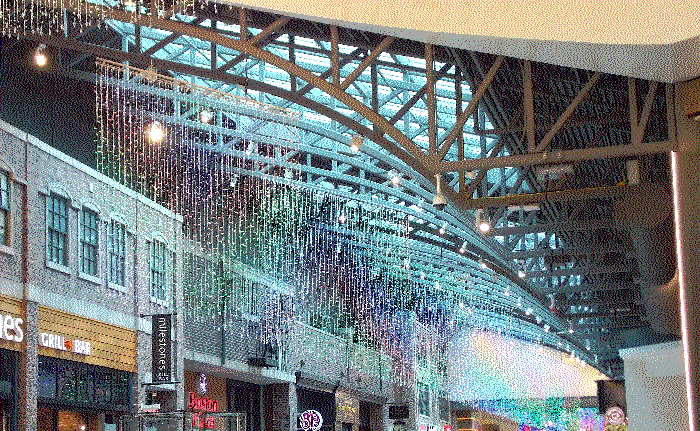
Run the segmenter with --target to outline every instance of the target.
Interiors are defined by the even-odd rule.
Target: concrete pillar
[[[38,303],[31,301],[27,301],[25,308],[24,323],[26,350],[20,354],[18,369],[19,394],[18,399],[18,431],[35,431],[37,428],[37,388],[38,366],[38,334],[37,330],[38,310]]]
[[[690,431],[700,431],[700,339],[700,256],[698,252],[700,245],[700,174],[700,122],[694,120],[693,116],[700,112],[700,78],[691,81],[674,84],[674,90],[668,97],[673,103],[675,121],[669,121],[670,135],[676,139],[679,149],[671,154],[672,180],[676,226],[677,253],[679,274],[680,314],[688,403],[689,425]]]

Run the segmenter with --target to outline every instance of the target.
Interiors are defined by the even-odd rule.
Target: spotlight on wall
[[[209,111],[205,109],[200,112],[199,118],[202,123],[206,123],[207,124],[211,122],[213,118],[213,114]]]
[[[435,195],[433,199],[433,205],[437,210],[442,210],[446,207],[447,203],[446,199],[442,192],[442,174],[435,174],[436,182],[436,191]]]
[[[46,53],[46,45],[44,44],[40,44],[35,51],[34,54],[33,58],[36,65],[41,68],[45,67],[48,62],[48,57]]]
[[[158,121],[154,121],[148,128],[148,136],[152,143],[158,143],[162,141],[165,135],[163,128]]]

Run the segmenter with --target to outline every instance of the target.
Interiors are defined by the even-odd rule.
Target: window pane
[[[165,300],[166,298],[165,290],[166,284],[166,258],[165,256],[166,252],[165,245],[159,241],[154,241],[151,246],[151,296],[160,300]]]
[[[109,281],[120,286],[124,286],[125,245],[125,226],[117,221],[111,221],[109,229]]]
[[[49,215],[48,219],[49,225],[49,234],[48,238],[49,258],[51,262],[63,265],[67,264],[67,199],[52,194],[49,198]]]
[[[97,222],[98,218],[97,213],[89,210],[83,210],[81,224],[81,271],[84,273],[95,276],[97,275],[98,237]]]

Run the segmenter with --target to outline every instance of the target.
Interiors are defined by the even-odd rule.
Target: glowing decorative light
[[[346,222],[347,218],[346,218],[345,214],[341,213],[338,218],[338,220],[341,224]]]
[[[148,130],[148,136],[151,141],[155,143],[160,143],[163,139],[165,134],[162,127],[159,122],[154,121],[150,126]]]
[[[518,277],[522,279],[525,278],[526,274],[524,270],[520,269],[518,271]]]
[[[463,301],[460,301],[459,306],[460,308],[464,309],[465,307],[465,305]]]
[[[446,231],[447,223],[445,223],[440,227],[439,232],[440,235],[444,235]]]

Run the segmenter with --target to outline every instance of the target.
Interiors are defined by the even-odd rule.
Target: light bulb
[[[480,264],[481,268],[486,269],[487,267],[487,266],[486,262],[482,259],[480,262]]]
[[[152,142],[157,143],[161,141],[164,137],[164,132],[159,122],[156,121],[151,124],[149,128],[148,133],[149,138]]]
[[[466,250],[462,247],[460,247],[459,251],[462,255],[465,251]]]
[[[345,215],[343,214],[341,214],[338,218],[338,220],[341,224],[346,222],[347,219]]]
[[[48,59],[46,55],[43,51],[44,50],[37,50],[34,56],[34,60],[36,65],[43,68],[47,63]]]
[[[518,275],[520,279],[525,278],[526,274],[524,270],[520,269],[518,272]]]
[[[351,151],[356,152],[360,151],[359,150],[359,146],[355,143],[353,142],[350,147]]]
[[[482,233],[488,233],[490,230],[490,225],[488,222],[484,221],[483,221],[479,224],[479,228]]]
[[[400,181],[400,177],[397,175],[393,175],[391,179],[391,183],[396,186],[397,185],[398,185]]]
[[[424,280],[426,276],[425,272],[421,271],[420,276],[421,279]]]
[[[209,123],[211,122],[213,118],[213,114],[210,111],[206,110],[202,110],[200,113],[200,121],[203,123]]]
[[[459,304],[460,308],[464,309],[465,307],[464,303],[463,303],[461,300]]]

